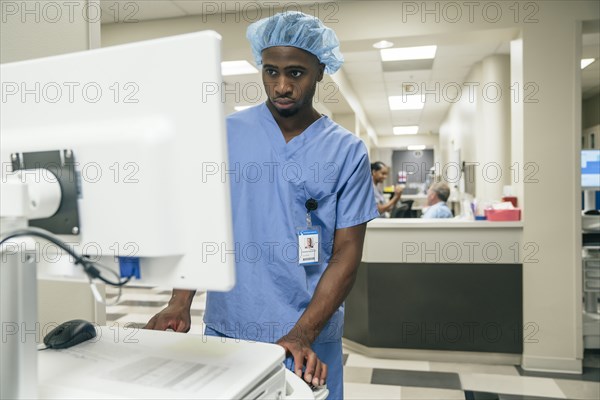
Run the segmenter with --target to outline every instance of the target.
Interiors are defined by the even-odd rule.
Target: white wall
[[[374,159],[373,157],[372,162],[381,161],[388,165],[391,165],[392,156],[393,150],[391,149],[378,147],[374,149],[373,148],[373,153]]]
[[[355,114],[351,113],[345,113],[341,114],[339,113],[335,113],[332,115],[332,119],[338,123],[340,125],[351,132],[357,135],[360,135],[355,132],[356,127]]]
[[[445,152],[441,158],[443,163],[449,162],[452,158],[452,153],[458,150],[461,152],[461,161],[476,161],[476,152],[475,148],[476,140],[477,105],[479,100],[479,96],[473,96],[465,95],[460,97],[459,101],[451,107],[446,118],[440,127],[439,139],[441,147],[445,148]],[[468,82],[481,82],[481,64],[477,63],[471,71],[466,80]],[[464,87],[465,92],[469,89]]]
[[[524,150],[523,146],[524,140],[524,109],[521,102],[513,102],[511,104],[511,161],[517,165],[524,165]],[[512,41],[510,45],[511,60],[511,78],[512,84],[522,88],[524,84],[523,75],[523,41],[522,36]],[[525,208],[524,193],[524,184],[523,179],[514,179],[512,183],[513,193],[517,198],[521,208]]]
[[[379,136],[378,142],[378,146],[382,148],[388,148],[398,150],[406,150],[406,147],[410,145],[426,145],[428,149],[432,148],[438,144],[438,135],[433,134],[431,135],[422,134],[420,135],[401,135],[393,136],[389,135],[383,136]]]
[[[100,23],[99,5],[97,0],[84,0],[66,1],[61,0],[52,2],[36,1],[4,1],[0,2],[2,21],[0,25],[0,62],[5,63],[81,51],[94,47],[99,43]]]
[[[510,57],[506,55],[494,55],[485,58],[474,66],[466,81],[470,84],[463,87],[463,94],[458,102],[452,105],[440,129],[440,147],[444,149],[444,154],[440,156],[443,165],[451,160],[453,152],[460,150],[461,160],[471,163],[477,163],[475,180],[476,186],[475,196],[481,201],[487,202],[501,199],[503,186],[511,184],[511,165],[510,72]]]
[[[480,198],[490,200],[499,200],[503,194],[503,185],[511,185],[511,131],[510,106],[511,102],[510,89],[510,57],[506,55],[493,55],[482,60],[481,67],[483,88],[488,87],[481,91],[480,112],[478,113],[479,127],[476,137],[477,160],[480,164],[482,173],[477,173],[477,191],[476,195]]]
[[[538,341],[525,341],[523,368],[574,371],[580,370],[582,357],[581,230],[580,204],[581,200],[579,151],[581,131],[581,82],[580,78],[581,24],[578,20],[600,15],[599,2],[585,3],[585,7],[573,2],[559,3],[551,6],[540,15],[540,26],[523,26],[523,82],[533,82],[540,89],[536,96],[537,102],[523,100],[520,104],[523,110],[523,172],[535,172],[524,178],[525,225],[523,241],[531,244],[540,251],[524,265],[524,321],[536,324],[539,328]],[[555,204],[560,204],[562,212],[556,212]]]

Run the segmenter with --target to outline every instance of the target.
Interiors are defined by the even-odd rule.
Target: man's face
[[[262,53],[263,66],[262,71],[262,76],[268,100],[282,118],[292,116],[305,107],[312,107],[312,101],[316,88],[316,83],[322,80],[324,67],[315,56],[303,50],[294,47],[278,46],[265,49]]]
[[[438,202],[438,198],[436,193],[433,190],[429,189],[427,193],[427,203],[428,205],[432,205]]]

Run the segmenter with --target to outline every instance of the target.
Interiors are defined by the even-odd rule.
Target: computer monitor
[[[222,87],[220,64],[220,35],[207,31],[40,59],[1,65],[2,104],[0,160],[3,175],[19,168],[36,179],[59,179],[64,202],[50,220],[35,220],[32,224],[55,232],[76,251],[117,269],[116,256],[132,256],[134,265],[139,259],[140,275],[131,282],[136,285],[211,290],[229,290],[234,284],[235,275],[229,189],[224,173],[227,164],[227,148],[224,112],[220,93],[214,89]],[[66,275],[64,264],[42,246],[38,249],[41,275]]]
[[[583,190],[600,190],[600,150],[581,150],[581,186]]]

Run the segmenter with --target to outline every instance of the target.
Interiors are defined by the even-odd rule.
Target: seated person
[[[450,187],[445,183],[434,183],[429,189],[427,195],[427,202],[428,208],[424,209],[422,216],[422,218],[452,218],[453,216],[452,212],[446,204],[446,202],[450,194]]]
[[[387,177],[389,172],[389,168],[382,161],[378,161],[371,164],[371,170],[373,185],[377,207],[381,217],[390,218],[390,212],[395,206],[400,199],[403,189],[400,185],[395,186],[394,194],[390,200],[386,201],[383,191],[379,189],[378,184],[383,183]]]

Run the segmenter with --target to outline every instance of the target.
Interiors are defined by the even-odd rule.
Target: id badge
[[[319,264],[320,250],[320,226],[310,226],[308,227],[297,228],[297,232],[299,255],[298,263],[303,266]]]

